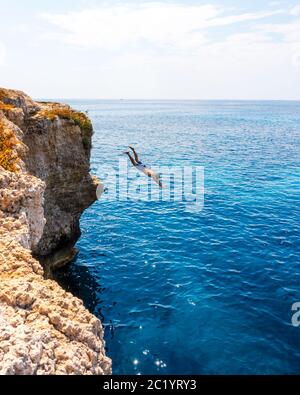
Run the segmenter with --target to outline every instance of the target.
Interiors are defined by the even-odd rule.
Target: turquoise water
[[[102,200],[93,205],[83,216],[81,224],[83,236],[78,244],[80,251],[78,258],[71,266],[57,274],[59,282],[84,300],[86,306],[104,321],[107,353],[113,360],[114,374],[295,374],[300,372],[300,329],[291,325],[291,305],[300,300],[300,102],[275,102],[119,101],[78,101],[69,103],[80,110],[88,110],[95,129],[92,157],[92,172],[102,177],[110,166],[117,168],[120,154],[129,143],[137,146],[144,162],[150,165],[205,166],[205,204],[202,212],[186,212],[184,205],[170,202],[107,202]]]

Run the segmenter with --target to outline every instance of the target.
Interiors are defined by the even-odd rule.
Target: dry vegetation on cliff
[[[75,111],[70,108],[66,106],[62,106],[58,104],[51,104],[51,108],[42,110],[39,114],[53,121],[58,117],[62,119],[71,120],[80,127],[82,134],[82,138],[85,148],[89,148],[90,144],[90,141],[93,131],[92,123],[91,122],[87,115],[82,112]]]
[[[11,104],[5,103],[5,99],[7,99],[7,94],[5,90],[4,89],[0,89],[0,111],[9,111],[13,109],[15,107]]]
[[[0,118],[0,164],[4,169],[8,171],[15,172],[19,169],[18,165],[19,159],[17,153],[15,149],[18,143],[18,141],[12,130],[6,127],[4,120]]]
[[[5,111],[9,111],[13,109],[13,105],[9,104],[7,104],[3,102],[0,99],[0,112],[1,110],[7,112]]]

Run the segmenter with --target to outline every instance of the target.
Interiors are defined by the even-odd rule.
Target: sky
[[[121,99],[204,99],[253,100],[300,100],[300,0],[271,1],[267,0],[160,0],[154,1],[134,0],[25,0],[0,0],[0,86],[22,90],[36,98]]]

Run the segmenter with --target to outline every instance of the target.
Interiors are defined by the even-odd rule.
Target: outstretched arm
[[[162,183],[160,179],[159,182],[159,187],[162,189],[164,189],[164,185]]]
[[[160,179],[160,175],[156,173],[153,170],[147,169],[146,170],[148,177],[150,177],[158,184],[161,189],[164,189],[164,185],[162,183]]]
[[[136,162],[130,154],[131,153],[127,152],[126,153],[128,156],[133,166],[137,166],[138,163]]]

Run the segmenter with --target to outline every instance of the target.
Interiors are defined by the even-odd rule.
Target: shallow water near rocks
[[[300,329],[291,325],[291,305],[300,300],[300,102],[251,102],[157,101],[74,101],[68,103],[80,110],[88,110],[95,129],[91,162],[93,173],[101,177],[110,166],[117,167],[121,152],[131,143],[139,149],[143,161],[148,165],[205,166],[205,204],[202,212],[186,212],[184,205],[170,202],[107,202],[101,199],[85,212],[81,220],[82,236],[77,246],[80,252],[75,263],[56,273],[57,280],[66,288],[82,299],[87,307],[104,322],[107,353],[113,360],[113,374],[297,374],[300,370]]]

